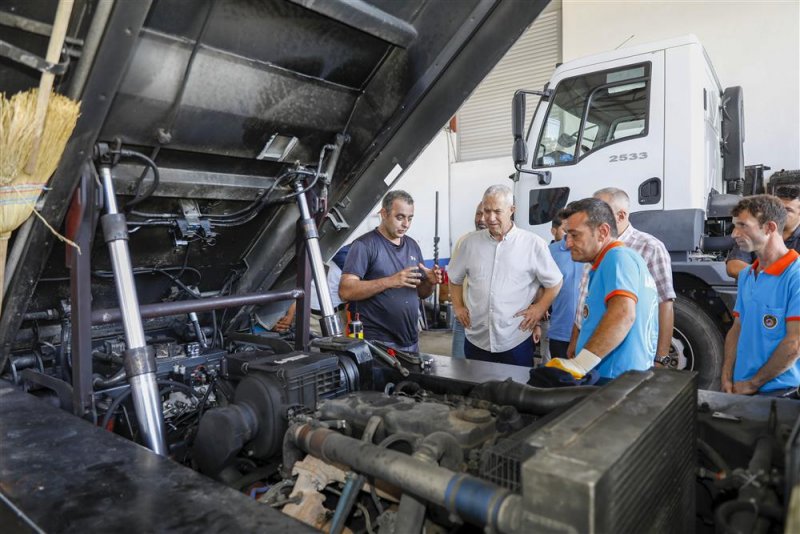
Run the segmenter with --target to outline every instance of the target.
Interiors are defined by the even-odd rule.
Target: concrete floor
[[[432,330],[430,331],[421,331],[419,337],[420,351],[425,353],[432,354],[450,356],[452,353],[452,330]]]

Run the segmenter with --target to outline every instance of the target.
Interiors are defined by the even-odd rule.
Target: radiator
[[[690,532],[694,530],[695,502],[696,374],[667,370],[626,373],[526,438],[532,455],[522,463],[521,478],[524,507],[522,532],[636,533],[641,532]]]

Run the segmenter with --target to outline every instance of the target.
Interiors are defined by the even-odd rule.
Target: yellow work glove
[[[568,373],[576,379],[581,379],[597,365],[598,365],[602,359],[586,349],[582,349],[578,355],[574,359],[555,358],[550,360],[545,366],[559,369]]]

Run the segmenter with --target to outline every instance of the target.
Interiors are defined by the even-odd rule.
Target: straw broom
[[[2,310],[7,247],[9,236],[32,214],[36,202],[47,181],[54,172],[75,126],[79,113],[79,104],[61,95],[51,95],[54,74],[45,72],[41,77],[39,89],[17,94],[8,99],[0,93],[0,310]],[[61,0],[57,9],[46,57],[47,62],[55,63],[59,60],[73,4],[72,0]]]

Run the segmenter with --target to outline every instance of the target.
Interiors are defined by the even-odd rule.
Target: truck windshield
[[[539,136],[534,167],[544,167],[567,165],[573,163],[601,147],[620,140],[647,135],[649,105],[650,63],[643,63],[600,72],[595,72],[562,80],[557,86]]]

